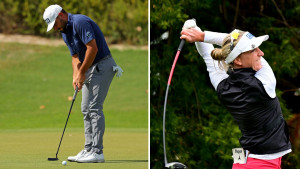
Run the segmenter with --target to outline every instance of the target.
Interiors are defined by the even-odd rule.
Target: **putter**
[[[58,157],[57,157],[61,144],[64,134],[68,121],[73,105],[74,102],[78,91],[78,87],[77,85],[73,96],[73,97],[70,109],[68,115],[64,128],[60,141],[56,154],[56,157],[54,158],[48,158],[48,161],[57,161],[58,159]]]
[[[185,41],[186,40],[182,39],[179,46],[174,60],[173,63],[169,77],[166,91],[164,104],[163,121],[163,138],[164,154],[164,158],[165,168],[174,169],[187,169],[187,166],[179,162],[172,162],[168,163],[166,153],[165,133],[165,123],[166,111],[167,99],[169,87],[171,83],[171,81],[175,67],[177,61],[181,51],[184,45]]]

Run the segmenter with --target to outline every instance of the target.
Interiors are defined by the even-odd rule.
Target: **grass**
[[[73,96],[71,59],[67,47],[63,46],[57,47],[4,43],[0,43],[0,90],[2,97],[0,97],[0,129],[41,128],[57,128],[61,127],[65,120],[70,107],[71,102],[67,96]],[[104,105],[104,111],[106,118],[106,126],[109,128],[148,128],[147,97],[148,80],[147,71],[147,51],[141,50],[127,50],[123,51],[115,50],[111,50],[113,56],[117,64],[121,66],[124,71],[122,78],[114,78]],[[81,93],[79,93],[74,105],[70,119],[70,128],[82,127],[82,117],[80,109]]]
[[[39,169],[41,168],[46,169],[59,168],[80,169],[85,168],[94,169],[98,168],[113,169],[119,168],[126,169],[146,169],[148,165],[147,152],[147,134],[146,130],[135,130],[127,129],[125,130],[111,129],[107,131],[104,137],[104,149],[105,163],[81,164],[74,162],[67,162],[66,166],[61,165],[62,161],[66,161],[68,156],[77,154],[83,147],[84,139],[83,131],[76,129],[67,129],[58,155],[59,161],[47,161],[47,158],[55,158],[56,153],[61,134],[61,131],[45,129],[39,130],[35,130],[8,130],[0,132],[0,147],[1,151],[0,156],[0,169],[14,169],[18,168],[27,169]]]
[[[56,47],[11,43],[0,43],[0,136],[0,169],[20,168],[27,169],[44,168],[46,169],[63,167],[72,168],[103,168],[107,169],[120,168],[136,169],[147,168],[148,164],[147,160],[148,150],[148,95],[147,91],[148,85],[148,64],[147,51],[143,50],[126,50],[122,51],[113,49],[111,51],[116,63],[121,66],[124,71],[123,75],[120,79],[115,77],[112,83],[104,105],[104,111],[106,123],[106,131],[104,137],[104,152],[106,163],[102,164],[86,164],[68,163],[66,167],[60,163],[68,158],[67,156],[77,154],[83,147],[84,142],[82,114],[80,110],[81,96],[81,92],[77,95],[68,124],[59,155],[59,161],[53,162],[46,161],[48,157],[55,157],[56,151],[71,103],[67,98],[73,95],[71,59],[67,47],[63,46]]]

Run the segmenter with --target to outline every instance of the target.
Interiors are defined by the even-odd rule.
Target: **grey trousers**
[[[95,152],[99,154],[103,153],[103,137],[105,129],[105,119],[103,111],[103,107],[104,101],[108,92],[111,82],[115,74],[113,70],[113,66],[117,66],[114,60],[111,56],[107,56],[101,60],[90,68],[88,70],[86,73],[86,79],[83,86],[82,91],[82,98],[81,109],[83,114],[85,133],[85,150]]]

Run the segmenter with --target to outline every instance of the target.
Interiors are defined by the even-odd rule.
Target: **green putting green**
[[[27,169],[47,169],[65,167],[75,169],[89,168],[90,169],[98,168],[113,169],[119,168],[126,169],[148,169],[148,148],[147,144],[148,134],[147,130],[141,129],[107,129],[104,138],[104,149],[105,163],[85,163],[87,164],[72,162],[67,162],[66,166],[62,166],[62,161],[67,161],[67,157],[71,155],[76,155],[79,151],[83,149],[84,139],[84,135],[81,129],[71,129],[66,131],[62,143],[58,156],[59,160],[57,161],[48,161],[47,158],[55,158],[55,156],[61,135],[62,131],[58,129],[37,129],[33,130],[2,130],[0,133],[0,169],[14,169],[18,168]]]

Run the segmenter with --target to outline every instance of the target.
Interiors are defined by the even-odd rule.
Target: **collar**
[[[69,13],[68,14],[68,19],[66,27],[66,31],[60,31],[63,33],[68,33],[71,27],[72,29],[73,25],[73,14]]]
[[[237,80],[246,79],[250,77],[255,75],[256,71],[251,68],[242,68],[238,69],[233,69],[228,71],[228,73],[231,79],[233,80]]]

